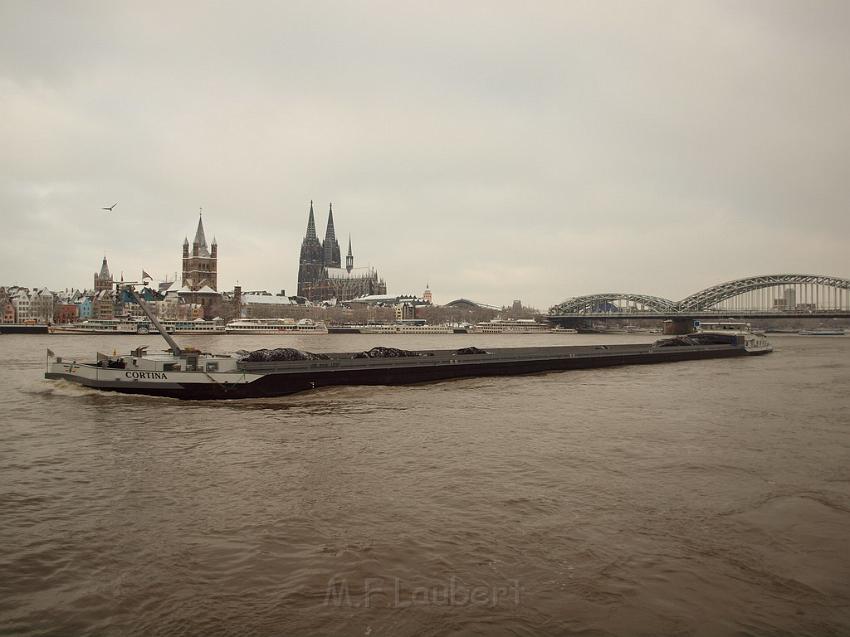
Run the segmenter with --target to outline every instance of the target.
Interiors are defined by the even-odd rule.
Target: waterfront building
[[[55,306],[53,319],[55,323],[60,324],[65,323],[69,323],[77,321],[79,317],[78,312],[78,306],[73,303],[60,303]]]
[[[204,317],[204,310],[203,305],[181,301],[176,292],[171,294],[166,294],[163,300],[154,301],[149,305],[155,313],[158,318],[166,320],[177,320],[181,321],[203,319]]]
[[[38,289],[16,288],[10,299],[14,309],[16,323],[42,323],[47,324],[53,321],[54,303],[54,294],[45,288]]]
[[[240,317],[245,318],[287,318],[291,316],[293,310],[299,305],[296,299],[288,297],[284,293],[273,295],[267,292],[245,292],[240,295]]]
[[[366,295],[358,297],[347,302],[347,304],[353,307],[360,306],[376,306],[393,307],[400,304],[407,303],[415,305],[423,305],[424,301],[418,298],[414,295],[405,294],[399,295],[376,294],[372,295]]]
[[[32,313],[37,322],[46,324],[52,322],[54,314],[55,297],[52,291],[46,288],[42,288],[34,291],[31,295],[31,301],[30,305]]]
[[[416,318],[415,309],[415,305],[411,302],[403,302],[394,306],[395,317],[397,321],[408,321]]]
[[[307,229],[300,249],[297,295],[315,303],[332,300],[345,301],[359,296],[386,293],[386,284],[374,268],[355,268],[350,235],[345,267],[342,267],[340,247],[336,237],[332,206],[330,205],[324,241],[320,243],[316,230],[312,200],[309,211]]]
[[[34,320],[31,315],[30,302],[30,292],[25,288],[20,288],[11,296],[11,301],[14,307],[16,320],[19,323],[23,323]]]
[[[108,319],[113,319],[115,316],[115,298],[113,290],[105,289],[95,293],[92,299],[92,318],[103,320]]]
[[[0,322],[5,323],[16,323],[15,307],[10,298],[4,297],[0,303]]]
[[[77,311],[79,320],[85,320],[93,318],[93,293],[83,293],[75,300],[75,304],[77,307]]]
[[[422,296],[423,301],[428,304],[432,304],[433,302],[432,293],[430,289],[429,284],[426,283],[426,288]]]

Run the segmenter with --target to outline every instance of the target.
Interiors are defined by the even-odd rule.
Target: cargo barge
[[[468,377],[513,375],[637,364],[646,364],[763,354],[773,350],[764,337],[742,332],[708,332],[663,339],[650,344],[605,345],[481,349],[469,347],[463,349],[410,351],[379,347],[365,352],[331,353],[313,353],[287,348],[230,354],[213,354],[180,347],[150,313],[148,317],[171,347],[163,353],[148,354],[143,347],[126,354],[110,356],[99,354],[94,362],[67,361],[48,350],[46,378],[66,381],[101,390],[197,400],[254,398],[281,396],[322,387],[344,385],[399,385]],[[149,313],[142,300],[139,304]]]
[[[650,364],[768,353],[770,346],[748,347],[742,335],[717,335],[710,339],[701,334],[684,340],[680,337],[661,340],[651,344],[516,348],[405,351],[392,348],[374,348],[368,352],[317,354],[290,349],[268,350],[226,355],[183,350],[178,356],[171,352],[149,355],[141,349],[125,355],[102,357],[100,361],[87,363],[50,357],[45,378],[60,379],[102,390],[197,400],[274,397],[335,385],[399,385],[468,377],[513,375],[637,364]],[[275,351],[284,356],[282,360],[274,360]]]

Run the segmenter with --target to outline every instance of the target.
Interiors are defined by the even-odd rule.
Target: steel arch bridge
[[[640,314],[667,315],[673,316],[728,310],[726,304],[750,294],[752,303],[761,302],[761,310],[783,312],[817,312],[826,307],[850,315],[850,279],[826,275],[804,274],[773,274],[742,278],[715,285],[693,294],[678,302],[650,295],[626,293],[605,293],[572,297],[551,308],[549,312],[550,316],[577,315],[608,315],[622,313],[623,309],[617,303],[626,303],[626,312]],[[774,307],[772,295],[768,293],[770,288],[790,288],[795,291],[793,301],[786,300],[791,307]],[[828,305],[820,302],[822,298],[828,299]],[[795,293],[799,289],[800,297]]]
[[[850,289],[850,280],[831,276],[806,274],[775,274],[749,277],[719,284],[706,289],[689,296],[676,304],[678,311],[707,310],[722,302],[745,293],[767,288],[791,285],[810,285],[827,287],[846,290]]]
[[[550,314],[563,314],[572,313],[585,314],[597,312],[602,308],[612,307],[618,300],[658,312],[673,312],[676,304],[670,300],[659,297],[639,294],[619,293],[603,293],[598,294],[573,297],[554,307],[550,310]]]

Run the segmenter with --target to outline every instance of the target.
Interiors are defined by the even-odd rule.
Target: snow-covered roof
[[[289,305],[296,304],[288,297],[284,296],[253,294],[242,294],[242,302],[246,304],[266,304]]]
[[[410,297],[394,295],[367,295],[352,299],[352,301],[369,303],[376,302],[396,302],[402,299],[409,300],[416,297]]]

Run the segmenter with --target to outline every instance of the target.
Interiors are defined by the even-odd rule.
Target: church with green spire
[[[374,268],[355,268],[350,235],[345,267],[342,267],[341,252],[335,229],[332,204],[329,205],[328,219],[323,242],[319,240],[316,228],[313,204],[311,200],[306,233],[302,241],[299,259],[297,294],[314,303],[334,300],[345,301],[361,296],[376,294],[386,294],[386,285]]]

